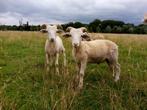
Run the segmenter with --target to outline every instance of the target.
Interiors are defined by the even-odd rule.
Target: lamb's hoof
[[[78,89],[80,92],[83,88],[83,84],[79,84]]]
[[[75,76],[71,84],[71,87],[75,90],[76,90],[78,86],[78,82]]]
[[[84,88],[82,87],[77,87],[76,90],[79,94],[82,90]]]

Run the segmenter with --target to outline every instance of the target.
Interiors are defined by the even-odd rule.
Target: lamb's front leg
[[[81,65],[80,67],[81,64],[77,62],[76,65],[76,72],[77,72],[75,77],[74,78],[73,87],[76,88],[79,84],[79,77],[80,69]]]
[[[80,71],[81,65],[81,63],[77,62],[76,63],[76,71],[78,76]]]
[[[49,69],[49,56],[46,52],[45,57],[45,61],[46,59],[45,63],[45,67],[48,73]]]
[[[66,56],[65,52],[63,52],[64,62],[64,67],[66,67]]]
[[[59,67],[58,69],[59,63],[58,61],[59,57],[59,53],[56,53],[56,55],[55,66],[57,74],[59,74]]]
[[[83,88],[83,84],[84,72],[86,68],[87,63],[86,59],[85,61],[81,61],[80,69],[79,76],[79,83],[78,88],[81,89]]]

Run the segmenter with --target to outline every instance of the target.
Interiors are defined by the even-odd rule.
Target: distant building
[[[147,24],[147,12],[144,16],[144,24]]]

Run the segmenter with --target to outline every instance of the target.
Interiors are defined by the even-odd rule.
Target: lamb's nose
[[[54,39],[52,38],[49,40],[52,42],[54,42]]]
[[[78,43],[74,43],[74,47],[78,47]]]

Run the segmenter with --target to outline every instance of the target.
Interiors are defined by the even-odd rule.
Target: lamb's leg
[[[76,63],[76,68],[77,74],[79,74],[81,66],[81,64],[80,63]]]
[[[116,83],[119,79],[120,73],[120,64],[118,63],[116,63],[114,67],[115,75],[115,81]]]
[[[46,57],[45,61],[46,59],[45,63],[45,67],[48,73],[49,69],[49,57],[47,53],[46,53],[45,57]]]
[[[59,74],[59,67],[58,69],[59,64],[58,61],[59,57],[59,53],[56,54],[55,66],[57,74]]]
[[[112,73],[113,73],[113,77],[115,77],[114,66],[113,64],[108,63],[109,68]]]
[[[77,71],[75,78],[74,77],[73,87],[76,88],[77,87],[79,83],[78,84],[79,80],[79,75],[81,64],[80,63],[76,63],[76,73]]]
[[[119,79],[120,73],[120,64],[115,61],[111,62],[112,63],[108,62],[110,63],[107,62],[108,65],[110,69],[113,73],[113,77],[115,77],[115,81],[116,83]]]
[[[64,67],[66,67],[66,56],[65,52],[63,52],[64,62]]]
[[[110,66],[108,67],[112,68],[113,72],[113,76],[115,76],[115,81],[116,83],[119,79],[120,73],[120,64],[118,62],[118,52],[119,51],[115,50],[111,52],[113,53],[110,54],[110,58],[108,59],[108,63],[110,63]]]
[[[115,77],[114,66],[110,59],[106,59],[106,61],[108,65],[110,70],[113,74],[113,77]]]
[[[83,88],[83,82],[84,72],[86,68],[87,61],[82,61],[81,64],[79,76],[79,87],[78,85],[79,89],[81,89]]]

